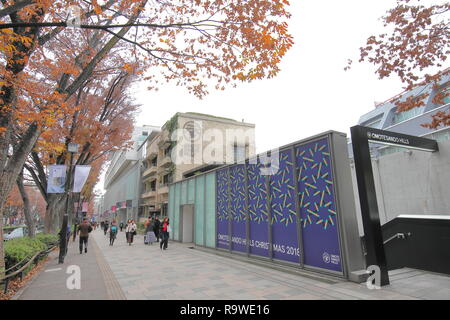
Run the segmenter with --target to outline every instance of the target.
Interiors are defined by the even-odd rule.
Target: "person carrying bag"
[[[137,233],[137,227],[134,221],[135,220],[129,220],[129,221],[126,228],[127,243],[128,243],[130,247],[133,242],[134,237]]]

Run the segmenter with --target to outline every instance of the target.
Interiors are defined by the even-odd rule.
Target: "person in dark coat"
[[[160,234],[161,222],[159,220],[158,216],[156,216],[154,221],[153,228],[154,233],[158,242],[159,242],[160,238]]]
[[[117,224],[115,220],[112,221],[109,231],[110,233],[110,246],[113,246],[113,244],[116,238],[118,230],[118,228]]]
[[[80,253],[81,255],[83,250],[83,246],[84,244],[85,252],[86,253],[87,253],[87,249],[89,233],[92,231],[92,227],[89,223],[87,219],[84,219],[82,224],[78,227],[79,241],[79,247]]]
[[[107,221],[105,221],[104,226],[104,232],[105,236],[106,236],[109,229],[109,222]]]
[[[148,217],[148,218],[145,224],[146,228],[145,233],[145,238],[144,243],[147,244],[151,244],[151,246],[156,239],[154,232],[154,219],[153,221],[152,217]]]

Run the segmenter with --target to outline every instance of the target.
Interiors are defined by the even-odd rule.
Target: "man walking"
[[[106,237],[109,227],[109,222],[107,221],[105,221],[104,226],[104,234]]]
[[[89,223],[87,219],[84,219],[82,224],[80,225],[78,229],[79,237],[79,244],[80,254],[82,254],[83,250],[83,243],[84,245],[85,253],[87,253],[87,249],[89,233],[92,231],[92,227]]]

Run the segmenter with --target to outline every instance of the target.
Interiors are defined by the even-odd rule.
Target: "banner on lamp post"
[[[91,168],[91,166],[81,165],[77,165],[75,168],[74,183],[73,192],[78,193],[76,192],[81,192],[82,189],[89,175]]]
[[[47,193],[64,193],[65,191],[66,175],[66,169],[67,169],[66,165],[50,165],[49,168],[49,173],[47,189]]]
[[[83,202],[82,205],[82,212],[88,212],[88,202]]]

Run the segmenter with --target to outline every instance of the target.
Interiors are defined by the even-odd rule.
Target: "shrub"
[[[22,261],[26,258],[31,258],[37,253],[46,249],[47,245],[41,241],[35,238],[31,239],[27,237],[22,237],[24,238],[19,238],[10,240],[6,242],[4,246],[6,267],[7,269],[13,266]]]
[[[45,244],[47,248],[58,244],[59,243],[59,239],[58,235],[52,234],[48,234],[40,233],[36,235],[36,239],[37,239]]]

